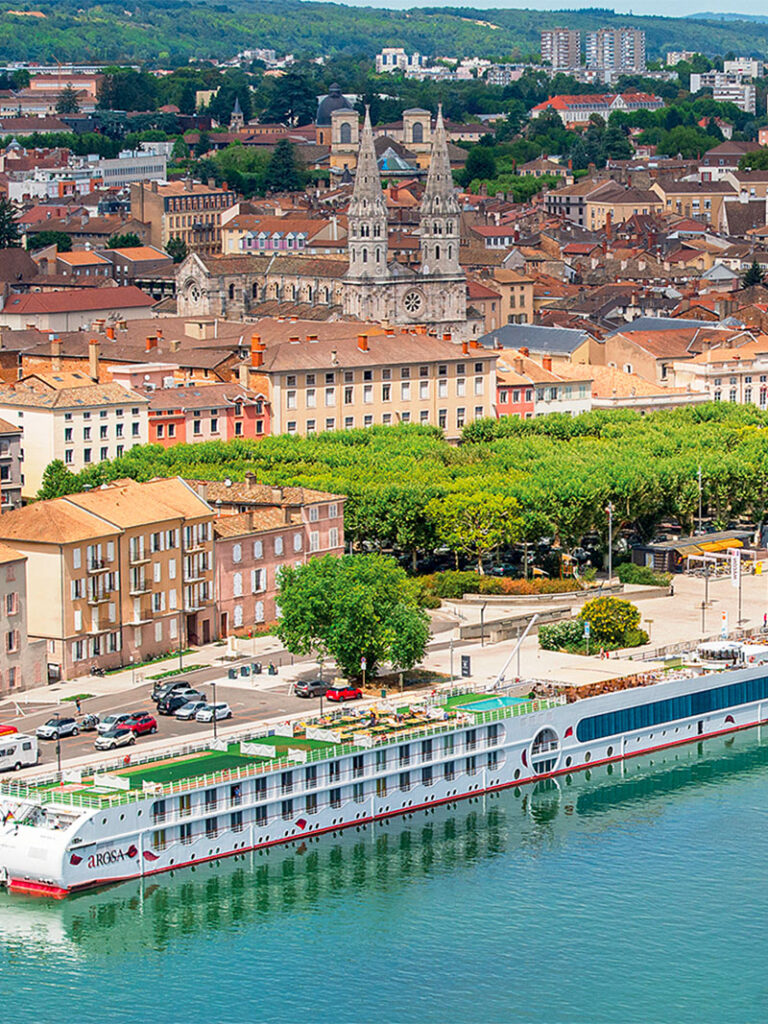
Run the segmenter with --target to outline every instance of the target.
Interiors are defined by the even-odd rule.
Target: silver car
[[[103,734],[130,720],[132,717],[131,713],[122,713],[118,714],[111,714],[102,719],[97,725],[97,730],[99,734]]]
[[[62,718],[54,717],[36,729],[36,736],[41,739],[53,739],[62,738],[69,735],[77,736],[79,732],[79,727],[76,720],[70,717]]]
[[[208,706],[206,700],[192,700],[176,710],[174,717],[184,720],[190,720],[196,717],[198,711]]]
[[[94,746],[96,750],[106,750],[128,745],[132,745],[137,741],[133,731],[123,726],[117,726],[99,735],[95,741]]]

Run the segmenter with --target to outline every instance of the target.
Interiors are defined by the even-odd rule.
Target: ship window
[[[577,737],[580,742],[588,742],[605,737],[648,728],[686,718],[691,718],[768,698],[768,675],[663,700],[644,704],[582,719],[577,726]]]

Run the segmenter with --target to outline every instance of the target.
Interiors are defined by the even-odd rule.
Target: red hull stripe
[[[376,818],[369,816],[306,832],[302,835],[294,835],[259,843],[252,847],[244,846],[238,849],[192,860],[119,877],[94,879],[69,888],[61,887],[55,884],[20,878],[8,878],[8,890],[34,895],[50,897],[59,899],[87,889],[114,884],[188,867],[263,848],[304,840],[308,837],[329,833],[387,818],[411,814],[419,810],[472,798],[486,793],[530,784],[544,779],[590,769],[599,766],[685,744],[708,739],[761,725],[768,720],[758,721],[699,735],[685,737],[665,743],[632,751],[591,762],[576,764],[554,771],[482,788],[478,785],[476,790],[409,806],[378,814]]]

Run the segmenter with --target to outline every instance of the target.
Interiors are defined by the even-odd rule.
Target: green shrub
[[[574,619],[541,626],[538,633],[540,647],[545,650],[558,650],[578,645],[583,640],[583,624]]]
[[[640,612],[633,603],[610,596],[602,596],[586,602],[579,613],[578,622],[590,622],[590,639],[596,645],[622,646],[628,631],[638,628],[640,620]]]
[[[624,637],[623,646],[628,647],[632,647],[643,646],[649,642],[649,636],[647,632],[640,628],[635,628],[627,631]]]
[[[656,586],[669,586],[671,579],[670,574],[656,572],[649,566],[640,566],[630,562],[617,565],[616,574],[622,584]]]

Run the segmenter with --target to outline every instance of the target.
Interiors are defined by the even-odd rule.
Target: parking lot
[[[152,683],[143,683],[118,693],[81,701],[81,714],[77,715],[74,703],[31,705],[21,716],[9,702],[0,709],[0,722],[16,726],[20,732],[33,733],[37,727],[56,715],[80,718],[87,713],[95,713],[102,719],[108,714],[144,710],[154,715],[158,723],[157,735],[137,737],[135,750],[139,750],[142,744],[159,738],[200,739],[213,736],[213,724],[178,720],[173,716],[157,715],[156,705],[150,698]],[[206,668],[182,676],[209,699],[213,699],[212,679],[216,680],[216,701],[229,703],[233,718],[218,723],[220,727],[245,726],[260,719],[299,712],[315,713],[319,707],[319,700],[297,698],[288,692],[292,684],[282,681],[277,685],[268,677],[262,677],[251,686],[233,686],[221,681],[221,669]],[[94,752],[95,732],[82,732],[77,736],[69,736],[61,740],[61,758],[66,760]],[[56,741],[40,740],[40,764],[55,764],[57,760]],[[55,700],[55,688],[51,687],[51,699]],[[87,692],[86,680],[82,691]]]

